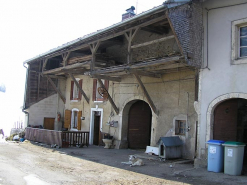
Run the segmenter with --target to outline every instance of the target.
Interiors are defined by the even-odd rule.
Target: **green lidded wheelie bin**
[[[238,142],[228,141],[221,145],[223,145],[225,149],[224,154],[224,172],[225,174],[234,175],[241,175],[242,168],[243,164],[244,150],[245,144],[241,142]]]

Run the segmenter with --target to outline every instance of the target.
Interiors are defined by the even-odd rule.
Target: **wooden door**
[[[142,101],[138,101],[132,105],[129,112],[128,132],[128,146],[129,148],[138,149],[145,149],[147,145],[148,146],[150,145],[151,127],[151,121],[152,115],[151,110],[149,106],[146,102]]]
[[[236,141],[237,139],[237,133],[238,107],[238,99],[232,99],[223,102],[217,106],[214,112],[214,118],[213,135],[213,139],[217,140],[232,141]]]
[[[100,133],[100,116],[96,116],[95,114],[94,119],[94,129],[93,144],[95,145],[99,145]]]
[[[44,129],[53,130],[54,130],[54,128],[55,118],[44,118]]]

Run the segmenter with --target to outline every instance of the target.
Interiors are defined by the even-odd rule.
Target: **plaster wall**
[[[36,125],[34,126],[42,125],[43,127],[44,117],[52,118],[54,118],[56,117],[57,103],[58,99],[58,95],[56,94],[53,95],[48,97],[29,107],[31,108],[27,109],[27,112],[29,112],[29,124],[31,125]]]
[[[212,139],[212,135],[207,136],[207,133],[210,133],[208,124],[211,124],[209,120],[210,118],[209,114],[213,115],[214,108],[209,109],[210,103],[218,98],[220,103],[220,96],[235,93],[247,93],[246,73],[247,69],[247,64],[235,65],[231,64],[232,26],[232,21],[247,18],[246,10],[247,6],[247,0],[237,0],[233,1],[229,0],[222,1],[208,0],[203,5],[204,38],[204,45],[203,50],[204,54],[203,58],[204,62],[204,69],[200,70],[199,101],[195,106],[199,116],[199,118],[198,151],[197,158],[204,161],[204,165],[206,163],[207,153],[207,147],[206,142],[208,138]],[[207,18],[207,14],[206,7],[208,10],[208,21]],[[236,5],[240,3],[246,3],[246,4]],[[233,96],[229,96],[230,99]],[[207,112],[209,110],[212,112]],[[216,8],[218,9],[211,9]]]
[[[174,122],[174,118],[180,115],[185,115],[187,121],[187,125],[190,129],[185,136],[181,136],[185,143],[183,152],[183,156],[191,159],[194,157],[195,145],[195,123],[197,120],[197,115],[193,106],[195,94],[195,71],[183,71],[185,72],[180,72],[163,75],[161,78],[140,77],[159,112],[157,116],[153,111],[152,114],[151,146],[157,146],[157,141],[161,136],[165,136],[169,131],[173,136],[175,133]],[[90,129],[91,108],[102,108],[103,110],[102,132],[107,132],[114,136],[116,148],[121,147],[121,143],[126,142],[126,136],[128,125],[126,116],[124,113],[124,109],[129,106],[128,102],[139,100],[147,101],[143,93],[136,80],[132,75],[123,78],[121,82],[109,82],[109,92],[119,110],[119,115],[116,114],[109,101],[103,102],[93,102],[92,99],[93,79],[86,76],[76,76],[74,77],[83,79],[82,88],[90,100],[89,105],[82,96],[82,100],[75,102],[70,100],[70,86],[71,80],[69,77],[66,82],[66,100],[65,109],[71,109],[76,108],[82,111],[82,116],[86,117],[82,122],[82,131],[89,131]],[[110,127],[105,123],[108,122],[111,111],[115,115],[109,119],[119,122],[118,128]]]

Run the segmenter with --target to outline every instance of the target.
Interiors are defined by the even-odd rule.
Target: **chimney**
[[[135,11],[135,7],[133,6],[130,7],[130,8],[125,11],[128,13],[122,14],[122,21],[131,17],[135,16],[134,9]]]

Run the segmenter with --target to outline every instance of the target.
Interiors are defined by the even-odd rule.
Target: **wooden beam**
[[[125,32],[124,34],[128,42],[128,46],[127,51],[128,51],[127,58],[127,63],[129,64],[131,61],[131,45],[132,41],[134,38],[136,34],[139,29],[139,27],[137,27],[134,31],[133,33],[133,30],[130,30],[128,35],[127,33],[129,32]]]
[[[183,49],[180,43],[175,30],[171,21],[168,14],[168,11],[166,11],[166,16],[170,26],[173,33],[178,46],[180,51],[181,55],[183,55]]]
[[[69,73],[70,76],[76,85],[83,96],[89,105],[89,99],[85,93],[82,89],[77,81],[74,77],[72,73]]]
[[[98,42],[89,45],[90,47],[90,48],[92,55],[92,60],[90,66],[90,70],[93,71],[95,69],[96,55],[97,50],[100,44],[100,41],[96,41]]]
[[[109,93],[107,89],[108,97],[109,101],[114,109],[117,115],[119,114],[119,110],[116,106]],[[98,78],[97,81],[99,82],[100,86],[106,89],[102,81],[100,81],[102,80]]]
[[[158,39],[151,41],[146,42],[141,44],[132,45],[131,47],[132,49],[135,48],[141,47],[153,44],[165,41],[171,39],[176,38],[174,37],[176,36],[172,35],[170,36],[169,36]]]
[[[161,75],[156,73],[152,73],[147,71],[134,69],[129,69],[129,71],[128,69],[129,73],[135,73],[141,76],[145,76],[155,78],[160,78],[161,76]]]
[[[92,75],[93,78],[102,79],[112,81],[121,82],[121,78],[119,77],[111,77],[103,75]]]
[[[71,51],[65,53],[61,56],[63,57],[63,63],[62,61],[64,68],[67,64],[67,62],[70,55]]]
[[[178,61],[184,58],[184,57],[179,56],[175,56],[173,57],[163,58],[163,59],[151,61],[137,63],[130,66],[129,65],[127,66],[125,65],[113,67],[105,69],[99,69],[92,72],[87,72],[83,73],[86,75],[103,74],[114,72],[119,72],[130,69],[138,69],[144,67],[148,67],[155,66],[159,65],[166,64],[176,61]],[[89,73],[91,74],[88,74]]]
[[[154,104],[146,89],[139,76],[137,75],[139,74],[134,73],[135,78],[137,79],[138,83],[140,86],[144,94],[144,95],[146,98],[149,104],[156,115],[158,114],[158,112],[155,105]]]
[[[43,75],[45,76],[49,76],[50,78],[61,79],[65,80],[66,78],[66,77],[54,75]]]
[[[70,65],[63,67],[56,68],[51,70],[43,71],[43,75],[51,74],[55,74],[60,72],[64,70],[75,69],[75,68],[79,68],[91,63],[90,61],[85,61],[87,62],[72,64],[74,65]]]
[[[43,60],[43,62],[42,73],[44,71],[48,60],[48,58],[47,58]]]
[[[56,86],[49,76],[46,76],[48,80],[52,86],[55,91],[57,92],[64,103],[65,104],[66,103],[66,99],[62,94],[61,92]]]

